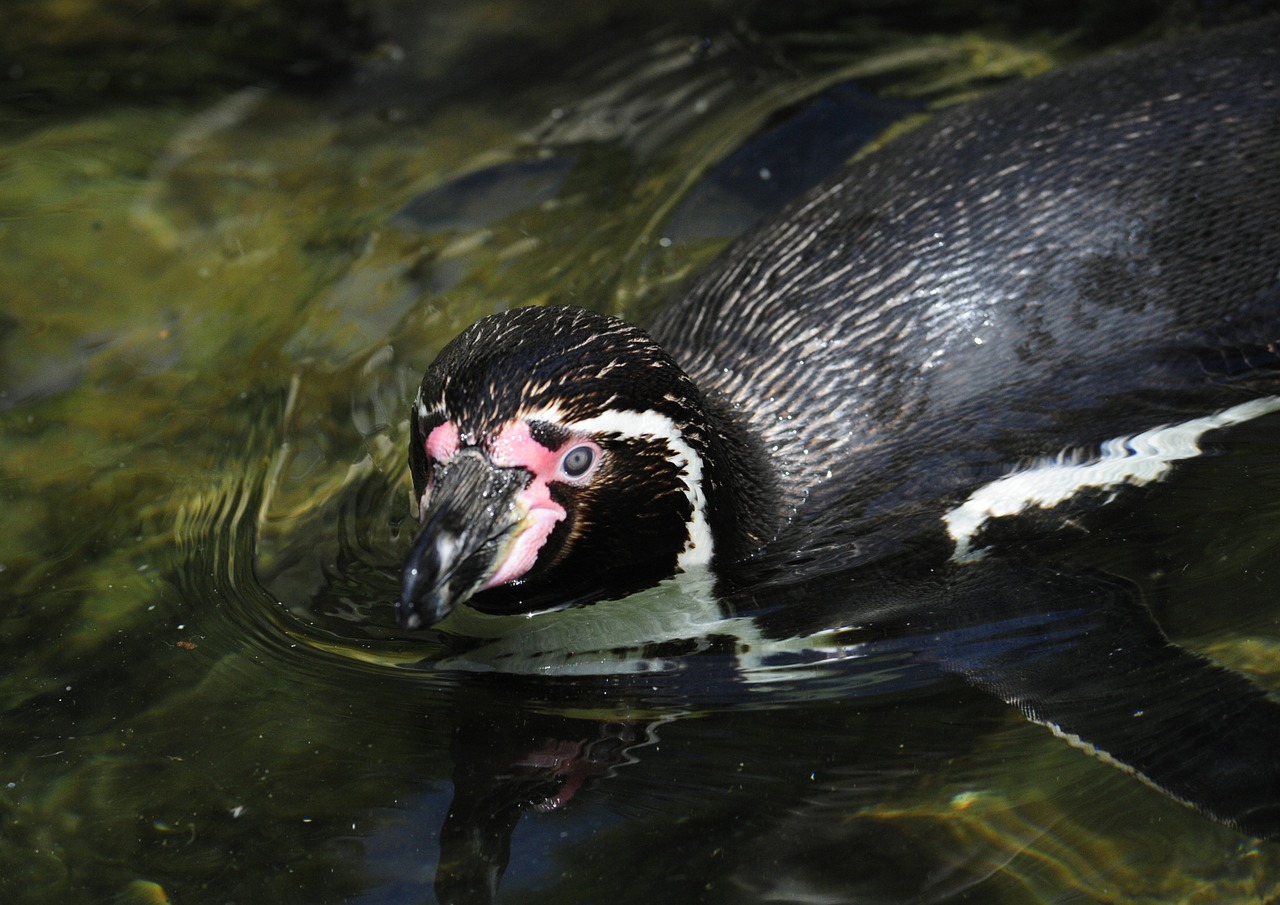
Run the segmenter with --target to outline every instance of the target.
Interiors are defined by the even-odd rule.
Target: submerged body
[[[484,319],[453,341],[429,369],[413,406],[410,460],[425,525],[406,566],[400,614],[407,629],[432,625],[461,603],[493,613],[527,612],[627,593],[706,564],[727,587],[743,587],[767,573],[801,574],[816,547],[839,548],[845,569],[884,563],[908,547],[938,565],[974,559],[992,538],[992,521],[1161,478],[1175,461],[1197,454],[1202,434],[1280,409],[1280,26],[1273,21],[1066,69],[945,113],[849,167],[738,244],[645,332],[613,318],[569,308],[520,309]],[[1277,832],[1280,768],[1242,743],[1230,755],[1260,788],[1259,801],[1174,773],[1121,741],[1115,759],[1176,795],[1259,832]],[[1057,720],[1071,696],[1032,669],[1019,689],[971,664],[956,669],[1077,742],[1081,733]],[[1251,721],[1280,723],[1280,709],[1234,676],[1233,693]],[[1141,635],[1144,663],[1168,660],[1155,630]],[[1013,480],[1010,469],[1032,469],[1037,459],[1054,461],[1043,479]]]

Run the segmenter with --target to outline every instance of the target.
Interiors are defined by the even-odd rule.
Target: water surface
[[[638,25],[592,47],[568,47],[547,71],[397,72],[392,51],[322,95],[249,87],[198,107],[104,108],[7,135],[0,156],[0,577],[6,673],[0,684],[0,894],[10,902],[483,902],[501,871],[500,902],[871,902],[1264,901],[1280,895],[1280,849],[1213,823],[1061,741],[914,655],[923,638],[828,637],[825,657],[789,652],[743,665],[733,641],[618,651],[619,639],[686,638],[716,619],[699,585],[656,589],[597,614],[567,613],[515,627],[483,621],[411,640],[393,627],[397,566],[413,531],[405,457],[407,400],[435,350],[475,317],[512,305],[560,301],[642,318],[759,215],[887,128],[1003,79],[1028,75],[1082,49],[1060,33],[1000,35],[961,28],[863,32],[853,20],[820,30],[774,22],[770,33]],[[1146,505],[1062,549],[1058,559],[1135,580],[1172,636],[1280,692],[1280,420],[1272,416],[1224,438]]]

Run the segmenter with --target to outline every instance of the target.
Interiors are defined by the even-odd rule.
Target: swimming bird
[[[708,569],[728,587],[742,588],[763,573],[806,574],[818,549],[839,548],[844,568],[883,566],[904,553],[954,572],[998,550],[1005,536],[1051,528],[1069,514],[1159,480],[1198,451],[1203,435],[1280,410],[1280,24],[1275,19],[1066,67],[944,112],[846,167],[737,243],[645,329],[604,314],[568,307],[522,308],[485,317],[450,342],[428,368],[411,410],[409,460],[423,525],[405,566],[398,616],[408,630],[432,626],[462,604],[487,613],[523,613],[628,594],[676,574]],[[1126,765],[1173,794],[1254,831],[1276,832],[1280,777],[1249,759],[1260,803],[1193,801],[1237,794],[1161,781],[1159,766]],[[1060,693],[1041,690],[1023,710],[1069,738]],[[1254,688],[1249,718],[1274,718],[1280,710]]]

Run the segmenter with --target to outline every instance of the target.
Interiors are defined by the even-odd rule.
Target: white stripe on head
[[[1125,484],[1140,486],[1162,479],[1177,461],[1198,456],[1202,451],[1198,442],[1209,431],[1240,423],[1280,410],[1280,397],[1270,396],[1245,402],[1217,413],[1179,424],[1162,426],[1131,436],[1112,439],[1101,445],[1101,455],[1084,461],[1075,454],[1063,454],[1021,471],[1017,471],[978,488],[963,503],[942,516],[956,548],[952,558],[961,562],[980,558],[983,551],[970,549],[975,537],[989,519],[1017,514],[1032,507],[1050,509],[1086,489],[1111,490]]]
[[[553,406],[533,411],[521,412],[521,418],[553,423],[572,431],[587,434],[613,434],[626,438],[660,440],[666,443],[671,451],[668,461],[677,467],[686,497],[691,508],[686,545],[677,558],[677,565],[684,571],[710,563],[713,551],[713,541],[707,517],[707,506],[703,483],[704,462],[701,455],[686,441],[680,428],[669,416],[652,410],[638,411],[611,410],[587,419],[567,421],[558,407]]]

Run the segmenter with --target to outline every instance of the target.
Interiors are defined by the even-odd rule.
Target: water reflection
[[[1121,839],[1152,839],[1151,819],[1185,840],[1217,836],[1248,889],[1273,861],[1170,802],[1025,724],[998,701],[1034,691],[1050,721],[1084,720],[1090,740],[1151,747],[1122,752],[1130,760],[1166,754],[1193,779],[1234,774],[1203,766],[1230,745],[1233,712],[1246,739],[1238,754],[1268,756],[1258,736],[1280,731],[1245,684],[1165,645],[1129,584],[1091,570],[993,562],[908,584],[899,570],[840,572],[838,539],[831,539],[824,568],[805,581],[763,576],[727,599],[688,579],[627,599],[535,618],[472,616],[424,641],[393,629],[396,571],[378,544],[358,540],[362,498],[389,500],[375,476],[349,483],[334,522],[343,556],[307,609],[283,607],[247,571],[272,464],[266,461],[192,511],[182,528],[190,576],[213,575],[223,619],[204,633],[250,640],[244,653],[219,665],[187,707],[219,715],[246,707],[259,716],[224,734],[235,744],[218,786],[240,790],[283,768],[290,788],[264,812],[243,795],[218,801],[239,836],[256,820],[298,822],[303,840],[275,839],[276,854],[308,850],[297,870],[351,872],[351,879],[320,891],[309,881],[287,889],[323,901],[364,901],[449,902],[588,900],[616,887],[620,870],[634,882],[620,899],[662,896],[678,901],[867,900],[890,902],[945,901],[974,888],[992,902],[1117,885],[1154,893],[1142,864],[1157,851]],[[263,737],[260,714],[283,712],[289,725]],[[1131,715],[1152,708],[1147,734],[1133,733]],[[1181,718],[1203,712],[1216,739]],[[162,820],[152,828],[170,842],[178,824]],[[287,695],[263,692],[284,680],[298,686]],[[1193,861],[1177,883],[1202,882]],[[188,590],[211,601],[200,581]]]
[[[1035,695],[1055,720],[1082,720],[1097,743],[1122,740],[1129,760],[1176,753],[1177,768],[1158,777],[1176,784],[1180,771],[1196,780],[1251,770],[1244,761],[1231,768],[1230,755],[1267,759],[1254,774],[1268,777],[1271,742],[1255,746],[1261,735],[1276,733],[1275,712],[1240,680],[1213,670],[1128,623],[1146,613],[1124,613],[1124,587],[1096,576],[1026,575],[1015,585],[1005,573],[944,590],[896,587],[866,633],[851,629],[828,641],[825,668],[789,666],[785,678],[740,673],[741,658],[704,652],[672,674],[557,682],[497,675],[467,679],[467,709],[454,715],[454,799],[442,829],[437,891],[442,901],[489,902],[510,856],[511,837],[522,814],[531,822],[576,805],[595,784],[614,806],[641,812],[608,832],[627,853],[619,863],[641,864],[648,892],[654,884],[678,900],[723,901],[800,900],[943,901],[975,885],[1000,901],[1021,860],[1054,859],[1054,882],[1104,886],[1126,873],[1121,864],[1092,864],[1079,839],[1059,840],[1054,825],[1078,821],[1043,794],[1055,783],[1036,775],[1037,794],[1021,799],[959,770],[958,786],[938,786],[1004,722],[995,701],[973,692],[971,684],[1003,696]],[[561,849],[556,856],[573,878],[539,888],[541,893],[589,898],[606,881]],[[1201,713],[1215,730],[1232,733],[1231,712],[1245,743],[1205,739],[1185,717]],[[1106,674],[1115,639],[1124,638],[1134,672]],[[1173,723],[1152,710],[1146,736],[1130,724],[1136,707],[1169,706]],[[683,842],[656,852],[645,836],[670,831]],[[698,828],[668,825],[663,800]],[[1059,685],[1070,695],[1057,701],[1035,682]],[[593,720],[565,713],[604,710]],[[1086,821],[1098,812],[1096,800],[1085,809]],[[960,618],[941,604],[962,604]],[[1158,690],[1148,696],[1137,676]],[[1137,798],[1134,788],[1109,793]],[[984,606],[965,609],[981,593]]]

